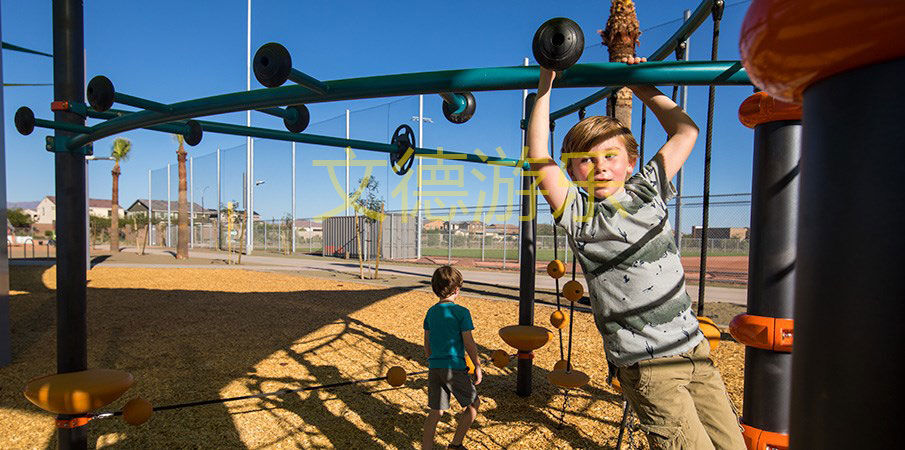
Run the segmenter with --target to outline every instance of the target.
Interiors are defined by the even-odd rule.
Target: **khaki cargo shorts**
[[[617,373],[625,397],[637,414],[652,449],[746,449],[736,410],[729,397],[719,371],[709,357],[710,351],[706,338],[692,350],[676,356],[656,358],[618,369]]]
[[[444,410],[449,409],[450,404],[450,395],[454,396],[461,406],[466,407],[474,402],[477,398],[477,392],[470,375],[467,369],[459,370],[444,368],[430,368],[428,374],[428,407],[435,410]]]

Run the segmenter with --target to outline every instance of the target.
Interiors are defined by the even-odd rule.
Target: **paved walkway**
[[[169,267],[214,268],[221,269],[228,268],[258,270],[284,270],[288,271],[311,270],[357,274],[359,270],[357,261],[332,258],[242,255],[242,266],[213,265],[141,264],[111,262],[101,262],[97,265],[112,267],[124,267],[140,265],[144,267]],[[520,275],[515,272],[465,269],[461,271],[465,280],[470,283],[494,286],[520,286]],[[734,288],[707,286],[705,293],[705,303],[714,302],[722,302],[746,306],[748,291],[744,288]],[[380,273],[429,279],[436,267],[431,266],[403,265],[381,262]],[[555,280],[538,272],[535,283],[537,290],[555,292]],[[192,257],[212,259],[224,259],[227,253],[201,249],[192,249],[190,253]],[[698,296],[698,285],[688,285],[687,290],[692,299],[696,300]],[[168,250],[156,249],[147,249],[148,253],[165,254]],[[584,278],[579,276],[579,281],[587,288]]]

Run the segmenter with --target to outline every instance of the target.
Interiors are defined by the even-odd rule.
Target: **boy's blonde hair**
[[[563,141],[561,156],[568,170],[570,168],[569,157],[570,153],[588,152],[593,146],[614,136],[621,136],[628,154],[629,160],[634,163],[638,157],[638,145],[630,130],[616,119],[605,116],[591,116],[582,120],[570,129]]]
[[[433,291],[440,299],[444,299],[450,297],[456,290],[462,286],[463,280],[461,273],[456,269],[448,265],[437,268],[432,277],[431,284]]]

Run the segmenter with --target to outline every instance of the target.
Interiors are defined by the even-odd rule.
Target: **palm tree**
[[[636,13],[635,6],[632,0],[612,0],[609,19],[604,30],[598,30],[604,44],[608,49],[610,62],[620,61],[624,58],[634,56],[636,48],[639,44],[640,28]],[[621,88],[607,100],[607,114],[617,119],[627,127],[631,129],[632,93],[628,88]]]
[[[179,183],[178,190],[178,227],[177,248],[176,259],[187,259],[189,256],[189,223],[187,197],[187,186],[186,163],[187,153],[184,148],[184,136],[176,134],[175,138],[178,144],[177,154]]]
[[[120,168],[120,161],[125,161],[128,157],[131,147],[131,143],[128,139],[122,138],[116,138],[112,144],[111,155],[115,162],[112,171],[112,208],[110,234],[110,247],[111,253],[119,253],[118,205],[118,180],[121,173]]]

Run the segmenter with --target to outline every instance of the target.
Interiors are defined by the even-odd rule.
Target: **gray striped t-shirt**
[[[692,349],[703,339],[697,320],[690,308],[691,301],[685,289],[684,273],[669,221],[666,202],[676,194],[662,167],[662,157],[658,154],[637,173],[626,181],[625,190],[606,199],[589,201],[589,195],[572,184],[562,210],[554,212],[558,225],[565,229],[571,246],[585,274],[596,325],[602,336],[608,360],[618,366],[628,366],[643,360],[676,355]]]

